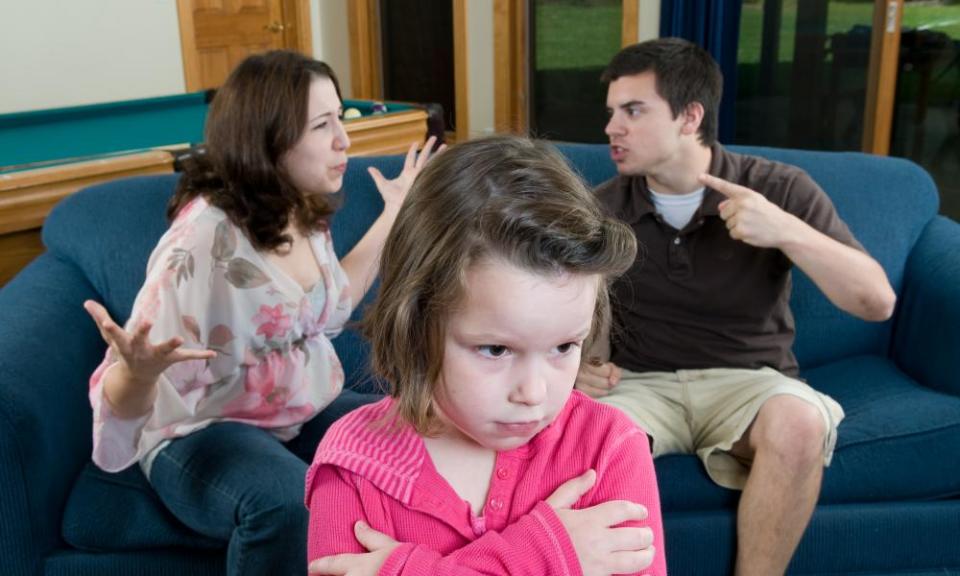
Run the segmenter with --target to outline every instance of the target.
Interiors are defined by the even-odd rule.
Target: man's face
[[[610,140],[612,158],[622,175],[650,175],[655,176],[680,155],[685,119],[683,113],[674,118],[667,101],[657,93],[655,74],[651,71],[620,77],[609,84],[606,104],[609,118],[605,131]]]

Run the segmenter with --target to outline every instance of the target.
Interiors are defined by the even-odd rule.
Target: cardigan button
[[[504,480],[508,478],[509,477],[509,473],[508,469],[504,468],[499,468],[496,473],[498,479]]]
[[[493,498],[495,499],[490,500],[489,505],[490,509],[494,511],[500,511],[503,507],[503,501],[498,498]]]

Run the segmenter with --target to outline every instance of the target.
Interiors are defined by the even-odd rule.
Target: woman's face
[[[309,90],[306,124],[303,134],[294,146],[283,155],[281,163],[295,187],[304,195],[334,193],[340,190],[347,165],[347,157],[346,152],[351,144],[341,120],[341,104],[333,83],[329,78],[316,76],[312,79]]]

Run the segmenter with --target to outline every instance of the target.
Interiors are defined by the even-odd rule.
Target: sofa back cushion
[[[146,262],[157,242],[168,226],[165,214],[167,204],[179,177],[176,173],[119,179],[90,187],[68,197],[57,205],[47,218],[43,228],[43,242],[48,251],[56,257],[72,262],[82,271],[100,296],[101,301],[118,323],[126,322],[135,298],[145,278]]]
[[[907,160],[856,153],[807,151],[769,148],[731,146],[732,151],[761,156],[801,167],[825,190],[857,238],[885,269],[895,290],[899,291],[908,254],[926,223],[937,213],[938,193],[930,177],[922,168]],[[893,320],[882,323],[867,323],[854,318],[831,305],[804,273],[794,270],[791,306],[796,319],[797,335],[794,350],[802,368],[814,367],[836,359],[861,354],[888,354]],[[559,148],[590,185],[594,186],[614,176],[616,171],[605,145],[559,144]]]

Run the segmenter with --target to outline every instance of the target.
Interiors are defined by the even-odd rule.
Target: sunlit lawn
[[[948,4],[937,2],[906,2],[902,24],[903,30],[920,28],[924,28],[945,33],[956,40],[960,40],[960,3]],[[755,1],[743,3],[738,54],[738,64],[759,62],[760,54],[763,15],[762,2]],[[836,33],[850,31],[855,25],[872,26],[873,4],[872,0],[857,2],[832,2],[828,3],[827,25],[826,36]],[[783,3],[780,30],[779,61],[793,61],[796,22],[797,0],[785,0]]]
[[[607,6],[555,3],[538,3],[536,9],[536,70],[603,67],[620,47],[621,31],[621,10],[619,1],[613,1]],[[960,40],[960,3],[948,4],[940,2],[923,1],[919,2],[907,2],[904,9],[903,29],[922,27],[946,33],[956,40]],[[755,0],[743,3],[738,54],[738,63],[745,64],[759,62],[762,30],[763,1]],[[858,1],[829,2],[826,35],[849,31],[856,25],[871,26],[874,2],[870,0]],[[789,61],[793,59],[797,4],[798,0],[784,0],[780,30],[779,61]]]

